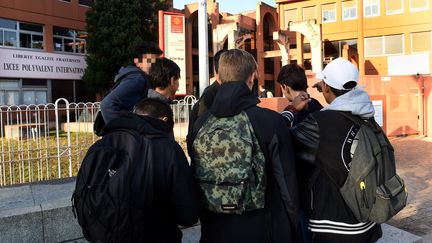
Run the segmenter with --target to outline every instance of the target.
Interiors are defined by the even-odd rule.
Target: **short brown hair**
[[[220,58],[219,63],[219,78],[222,83],[234,81],[244,81],[246,82],[250,75],[257,70],[257,65],[255,60],[253,56],[249,53],[243,50],[239,49],[230,49],[223,53]]]

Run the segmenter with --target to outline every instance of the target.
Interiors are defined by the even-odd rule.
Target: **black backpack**
[[[153,194],[152,141],[135,130],[117,129],[108,133],[101,139],[91,146],[83,160],[76,179],[76,186],[72,198],[72,206],[83,232],[84,237],[91,242],[135,242],[137,235],[147,228],[151,222],[147,222],[152,210]]]
[[[104,131],[103,128],[104,128],[106,124],[104,119],[100,110],[99,110],[96,115],[93,126],[93,130],[95,134],[99,136],[103,136],[104,135]],[[139,74],[143,75],[143,71],[137,71],[139,70],[135,71],[132,71],[118,80],[117,80],[115,84],[104,96],[105,97],[110,93],[117,87],[118,87],[120,83],[124,80],[131,74]]]

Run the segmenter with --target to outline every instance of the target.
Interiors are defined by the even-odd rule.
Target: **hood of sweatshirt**
[[[117,75],[115,76],[114,81],[115,82],[116,82],[131,73],[136,73],[140,72],[145,73],[142,70],[135,66],[127,66],[125,67],[121,67]]]
[[[220,87],[215,97],[212,105],[210,111],[214,116],[219,117],[228,117],[236,115],[240,113],[241,111],[253,106],[254,106],[260,102],[257,96],[252,92],[244,81],[235,81],[231,82],[223,83]]]
[[[327,106],[322,109],[323,110],[349,111],[353,114],[361,117],[366,119],[374,116],[375,111],[371,101],[367,92],[359,88],[356,88],[338,97],[332,102]]]

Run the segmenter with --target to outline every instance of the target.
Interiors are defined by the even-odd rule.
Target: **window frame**
[[[314,15],[315,19],[314,17],[315,20],[317,16],[317,7],[314,5],[310,6],[304,7],[302,9],[302,21],[308,20],[310,19],[305,19],[304,16],[304,10],[310,8],[314,8],[314,13],[315,11]]]
[[[284,11],[284,15],[285,29],[288,29],[289,25],[288,27],[287,17],[286,19],[287,13],[286,15],[287,11],[294,10],[295,12],[296,20],[294,21],[298,21],[298,8],[292,8],[290,9],[285,9]]]
[[[366,52],[366,46],[365,44],[364,53],[364,57],[376,57],[387,56],[391,56],[404,55],[405,53],[405,40],[403,32],[402,34],[385,35],[381,36],[367,37],[364,38],[364,42],[366,42],[366,39],[376,39],[381,38],[381,45],[382,47],[381,54],[373,55],[367,55]],[[401,36],[402,42],[402,51],[401,53],[397,53],[387,54],[386,51],[386,43],[385,38],[387,36]]]
[[[364,57],[376,57],[383,56],[384,54],[384,48],[383,37],[381,36],[376,36],[372,37],[366,37],[364,38],[364,42],[366,42],[366,40],[377,39],[381,39],[381,46],[382,46],[381,50],[381,54],[373,55],[367,55],[366,52],[366,45],[363,46],[365,46],[364,49]]]
[[[402,5],[401,9],[397,10],[392,11],[394,12],[389,12],[388,7],[388,2],[391,1],[395,1],[393,0],[386,0],[386,15],[389,15],[400,14],[404,12],[404,0],[400,0],[402,1]]]
[[[16,29],[12,29],[8,28],[0,27],[0,30],[2,30],[2,41],[0,44],[1,48],[15,48],[31,50],[36,51],[43,51],[45,48],[45,26],[42,24],[26,22],[23,22],[15,20],[9,20],[16,22]],[[15,33],[16,42],[14,46],[4,45],[5,41],[7,40],[3,37],[5,37],[5,33],[6,31]],[[31,31],[27,30],[22,30],[20,24],[24,23],[41,26],[42,28],[42,32]],[[21,40],[20,35],[22,34],[26,34],[30,35],[30,47],[27,47],[21,46]],[[36,35],[43,38],[42,39],[42,48],[35,48],[34,49],[33,44],[37,42],[33,41],[33,36],[35,36]]]
[[[344,3],[348,1],[343,1],[342,4],[342,20],[353,20],[358,18],[358,13],[357,8],[358,10],[357,6],[358,8],[357,4],[357,0],[351,0],[355,3],[355,7],[348,7],[344,8]],[[345,18],[344,15],[344,11],[345,9],[349,10],[351,9],[355,9],[355,17],[351,17]]]
[[[410,12],[416,12],[425,11],[429,10],[429,0],[426,0],[426,5],[425,7],[417,8],[412,8],[412,0],[410,0],[410,6],[409,4],[410,10]]]
[[[337,22],[337,6],[335,2],[334,3],[330,3],[322,4],[321,7],[321,18],[322,16],[321,21],[323,23],[332,23]],[[334,20],[328,20],[324,21],[324,11],[325,11],[323,7],[327,5],[333,5],[334,7],[334,9],[333,8],[332,12],[334,11],[334,18],[335,16]],[[326,11],[328,12],[330,12],[330,11]]]
[[[381,12],[380,5],[380,0],[370,0],[372,1],[376,1],[377,3],[378,4],[367,5],[365,4],[365,0],[361,0],[363,1],[363,16],[364,18],[368,18],[379,17],[380,15],[380,10]],[[378,7],[378,11],[377,15],[372,15],[374,14],[366,16],[366,7],[370,6],[371,7],[375,5],[379,6]]]
[[[91,8],[91,5],[88,5],[80,3],[80,0],[78,0],[78,5],[81,6],[89,8]],[[93,0],[93,4],[94,4],[94,0]]]
[[[401,55],[405,55],[405,40],[404,36],[406,36],[402,33],[403,34],[395,34],[383,36],[383,51],[385,56],[390,56]],[[385,40],[386,38],[384,37],[388,37],[390,36],[401,36],[402,44],[402,52],[400,53],[387,54],[386,51],[386,44],[385,46],[386,42]]]
[[[81,48],[77,48],[77,44],[78,46],[82,41],[86,42],[86,39],[77,37],[78,33],[82,30],[71,29],[63,27],[57,26],[53,26],[56,28],[61,28],[69,31],[73,31],[73,36],[68,36],[58,35],[54,34],[54,27],[53,29],[53,33],[52,37],[53,39],[53,48],[54,52],[59,53],[68,53],[82,55],[86,55],[87,53],[86,46],[85,44],[84,51],[85,52],[80,52],[79,49]],[[73,52],[65,51],[65,39],[70,40],[72,40],[73,45],[72,48]],[[55,38],[61,39],[61,50],[56,50],[55,44],[58,43],[54,41]]]
[[[417,52],[413,51],[413,38],[412,40],[413,34],[419,33],[423,33],[421,31],[419,32],[411,32],[410,35],[410,50],[411,54],[429,53],[432,53],[432,31],[422,31],[425,32],[429,32],[430,37],[431,41],[431,43],[430,50],[428,51],[423,51]]]

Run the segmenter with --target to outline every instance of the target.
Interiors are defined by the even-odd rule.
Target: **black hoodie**
[[[245,213],[241,215],[218,214],[202,209],[201,226],[202,235],[201,242],[294,242],[298,241],[297,232],[297,221],[298,199],[294,160],[290,134],[281,116],[276,112],[263,108],[257,107],[259,100],[257,96],[252,93],[245,82],[229,82],[221,85],[210,110],[202,115],[196,122],[188,147],[190,151],[196,135],[209,116],[210,113],[217,117],[225,117],[234,116],[244,110],[248,116],[266,159],[267,181],[265,209]],[[191,159],[193,160],[193,153]]]
[[[142,227],[149,224],[148,222],[134,222],[134,242],[181,242],[182,234],[177,225],[189,226],[197,222],[199,213],[199,207],[198,190],[190,167],[182,149],[173,139],[169,138],[169,134],[171,130],[162,120],[146,116],[141,116],[127,112],[122,112],[119,118],[114,119],[105,126],[107,133],[104,138],[112,134],[110,139],[120,142],[126,139],[121,133],[110,133],[110,131],[121,129],[127,129],[134,130],[143,135],[150,137],[152,142],[153,170],[153,175],[154,205],[152,209],[153,217],[147,219],[150,223],[149,227]]]

